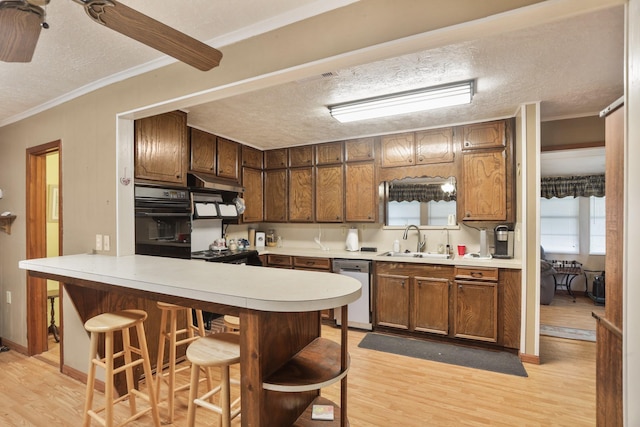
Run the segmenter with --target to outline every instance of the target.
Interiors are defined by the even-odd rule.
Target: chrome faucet
[[[414,225],[408,225],[405,229],[403,236],[403,240],[407,240],[408,236],[408,232],[410,228],[415,228],[418,234],[417,248],[416,252],[421,252],[424,247],[426,242],[421,239],[420,230],[418,226]]]

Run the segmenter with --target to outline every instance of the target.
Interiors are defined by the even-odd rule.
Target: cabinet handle
[[[458,289],[461,290],[463,289],[463,286],[462,285],[458,285]]]
[[[401,286],[404,287],[405,283],[404,279],[401,283]]]
[[[469,141],[465,141],[464,144],[465,147],[467,147],[471,146],[471,143]]]
[[[424,157],[422,156],[421,156],[417,159],[421,162],[424,161]]]
[[[471,276],[475,278],[481,278],[483,277],[483,273],[481,272],[471,272]]]

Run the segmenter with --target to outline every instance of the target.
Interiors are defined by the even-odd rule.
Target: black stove
[[[198,259],[210,262],[230,263],[239,264],[256,265],[261,266],[262,264],[258,256],[258,251],[254,250],[232,250],[227,249],[223,250],[207,250],[192,252],[191,255],[191,259]]]

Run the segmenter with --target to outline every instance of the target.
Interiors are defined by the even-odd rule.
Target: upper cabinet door
[[[278,169],[274,170],[268,170],[264,172],[264,220],[267,222],[283,222],[287,221],[288,196],[287,173],[287,169]]]
[[[212,134],[193,128],[190,129],[191,141],[191,170],[206,173],[215,174],[216,145],[216,136]]]
[[[316,150],[316,165],[335,164],[342,163],[344,158],[343,154],[343,150],[344,144],[340,141],[334,142],[319,144],[315,146]]]
[[[382,167],[396,167],[411,166],[415,165],[415,135],[413,132],[407,133],[383,136],[381,139],[382,163]]]
[[[454,158],[453,143],[453,128],[443,128],[417,132],[415,134],[416,158],[416,164],[424,164],[447,163],[453,162]]]
[[[287,147],[282,149],[276,149],[265,151],[264,154],[265,169],[273,169],[286,168],[288,165],[288,151]]]
[[[317,222],[342,222],[344,218],[344,175],[342,163],[335,165],[321,165],[316,167],[316,177],[315,214]]]
[[[314,165],[313,157],[314,151],[312,145],[308,145],[306,146],[302,146],[289,148],[289,167],[306,167]]]
[[[505,120],[491,122],[474,124],[463,126],[463,150],[467,150],[493,148],[502,148],[506,146]]]
[[[374,139],[373,136],[368,138],[363,138],[345,141],[345,158],[346,162],[367,161],[375,159]]]
[[[463,203],[459,206],[463,207],[463,220],[498,221],[507,221],[507,195],[505,150],[500,150],[471,152],[463,154],[463,182],[462,187]]]
[[[222,178],[230,179],[239,182],[239,165],[240,145],[236,142],[228,140],[224,138],[218,137],[217,140],[217,175]]]
[[[255,148],[244,145],[243,144],[241,149],[242,159],[242,167],[250,167],[256,169],[263,169],[263,152]]]
[[[187,182],[188,154],[188,134],[186,113],[180,111],[176,111],[141,119],[135,121],[135,178],[156,181],[186,186]]]
[[[359,162],[345,164],[345,211],[346,221],[351,222],[375,222],[378,204],[377,193],[377,186],[375,180],[375,168],[373,162]]]
[[[314,180],[312,167],[305,167],[303,168],[295,168],[289,169],[289,222],[314,222]]]
[[[261,170],[247,167],[243,167],[242,170],[243,177],[242,184],[245,190],[243,195],[246,203],[246,208],[243,214],[243,222],[259,222],[263,220],[263,206],[264,202],[263,191],[263,179]]]

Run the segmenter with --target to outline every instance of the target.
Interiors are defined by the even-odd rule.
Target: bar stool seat
[[[220,426],[229,427],[232,420],[240,414],[240,397],[231,402],[230,396],[230,383],[240,384],[236,381],[232,381],[229,374],[230,366],[240,362],[240,354],[239,335],[234,333],[217,333],[202,338],[189,345],[186,355],[188,360],[192,363],[187,425],[191,427],[195,426],[195,414],[197,405],[217,413],[221,416]],[[198,388],[200,367],[207,368],[220,367],[221,375],[221,383],[198,398]],[[208,401],[216,393],[220,394],[220,404],[216,405]]]
[[[162,384],[166,382],[168,389],[167,397],[169,422],[173,424],[175,411],[175,396],[177,392],[189,389],[189,382],[176,387],[176,374],[192,368],[188,362],[177,368],[177,349],[181,346],[185,346],[201,337],[205,336],[205,331],[202,310],[195,310],[195,320],[194,316],[194,310],[188,307],[162,302],[157,302],[157,306],[161,311],[160,330],[157,362],[156,367],[156,401],[160,402]],[[164,363],[165,345],[168,340],[169,366],[163,370]],[[181,314],[186,317],[186,323],[184,328],[178,330],[178,319]]]
[[[125,310],[117,312],[100,314],[86,321],[84,327],[91,334],[90,343],[89,366],[84,412],[83,427],[89,427],[92,418],[96,420],[102,425],[109,427],[114,426],[114,405],[128,399],[130,411],[130,417],[117,425],[123,425],[140,417],[150,411],[156,427],[160,427],[160,420],[153,388],[152,374],[143,322],[147,317],[147,312],[140,310]],[[105,369],[105,407],[92,409],[94,393],[96,366]],[[133,367],[142,364],[145,377],[148,382],[148,393],[142,393],[134,387]],[[127,394],[114,399],[114,376],[122,371],[126,373]],[[122,350],[114,354],[114,332],[122,332]],[[101,359],[98,355],[98,342],[101,334],[104,334],[105,350],[105,357]],[[131,343],[130,330],[135,328],[139,347],[134,347]],[[137,397],[144,400],[150,405],[142,410],[137,411]],[[116,368],[113,362],[122,356],[124,364]],[[104,410],[104,418],[99,415]]]
[[[239,317],[235,316],[227,315],[225,315],[223,319],[225,328],[227,332],[239,332],[240,328],[240,322]]]

